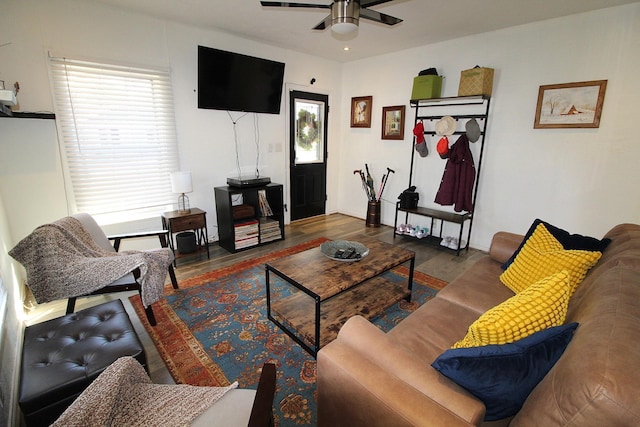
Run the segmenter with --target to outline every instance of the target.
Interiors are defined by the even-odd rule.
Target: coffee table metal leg
[[[316,296],[315,299],[315,346],[314,357],[317,357],[317,354],[320,348],[320,297]]]
[[[408,296],[404,299],[408,302],[412,301],[411,300],[412,295],[413,279],[415,263],[415,256],[411,258],[409,271],[408,284],[408,288],[409,292]]]
[[[320,302],[320,296],[311,295],[308,290],[304,289],[301,285],[294,281],[288,280],[276,270],[272,270],[268,265],[265,268],[266,272],[265,277],[265,281],[267,297],[267,318],[277,326],[311,355],[316,359],[320,344],[319,338]],[[316,334],[315,345],[313,348],[309,345],[295,333],[274,317],[271,313],[270,288],[270,273],[272,272],[296,288],[303,290],[304,292],[313,297],[316,303]]]
[[[267,314],[268,318],[271,319],[271,315],[270,294],[270,271],[268,267],[269,266],[265,267],[265,278],[266,292]]]

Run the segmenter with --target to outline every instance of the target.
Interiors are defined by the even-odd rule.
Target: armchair
[[[101,228],[90,214],[84,213],[80,213],[72,216],[79,220],[89,233],[96,244],[106,251],[111,252],[118,252],[123,239],[143,238],[157,236],[160,242],[161,248],[168,248],[168,230],[162,230],[106,236]],[[142,295],[142,287],[139,282],[141,272],[139,267],[108,285],[85,295],[74,296],[68,299],[66,314],[74,313],[76,298],[84,296],[136,290]],[[178,290],[178,284],[172,263],[174,258],[173,252],[169,248],[170,254],[170,262],[168,268],[168,272],[173,288]],[[150,305],[145,308],[145,312],[150,325],[155,326],[156,322],[152,307]],[[109,242],[113,240],[113,245]]]
[[[237,382],[227,387],[209,387],[182,385],[153,384],[142,366],[133,357],[122,357],[105,370],[67,409],[52,426],[105,426],[132,425],[145,426],[168,425],[216,426],[235,427],[239,426],[260,427],[273,426],[273,401],[276,385],[276,370],[274,364],[264,363],[257,390],[237,389]]]
[[[36,228],[31,234],[20,241],[8,254],[25,266],[27,274],[27,283],[38,303],[44,303],[55,300],[68,299],[67,314],[74,312],[76,298],[91,295],[136,290],[140,293],[149,323],[155,327],[156,322],[151,305],[163,297],[165,279],[168,272],[174,289],[179,288],[172,265],[174,254],[167,244],[167,231],[156,231],[143,233],[125,234],[107,237],[90,214],[81,213]],[[150,236],[158,236],[162,248],[148,251],[133,251],[117,252],[123,239]],[[110,244],[110,239],[114,241],[114,246]]]

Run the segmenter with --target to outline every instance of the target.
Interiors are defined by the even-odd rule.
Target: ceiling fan
[[[330,26],[333,31],[342,34],[350,33],[358,28],[359,17],[389,25],[394,25],[402,22],[402,19],[396,18],[367,8],[392,1],[393,0],[333,0],[332,4],[328,5],[288,2],[261,1],[261,6],[272,7],[312,8],[321,9],[330,9],[332,13],[312,29],[317,30],[323,30]]]

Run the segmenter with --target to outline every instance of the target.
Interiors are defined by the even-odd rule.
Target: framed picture
[[[591,81],[549,85],[540,86],[538,96],[534,128],[538,129],[547,128],[598,128],[599,126],[606,88],[607,80]]]
[[[364,97],[353,97],[351,103],[351,127],[356,127],[371,128],[372,103],[372,96],[366,96]]]
[[[397,106],[383,107],[382,128],[382,139],[395,140],[404,140],[404,129],[405,105]]]

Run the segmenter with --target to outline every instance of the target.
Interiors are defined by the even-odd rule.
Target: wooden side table
[[[181,213],[178,211],[173,211],[163,212],[161,216],[163,228],[169,232],[169,245],[174,252],[175,257],[174,262],[174,267],[177,267],[176,262],[179,257],[191,255],[193,253],[185,254],[180,254],[177,250],[174,234],[184,231],[192,231],[195,233],[197,249],[195,253],[202,253],[206,251],[207,257],[210,260],[210,255],[208,243],[208,236],[206,220],[206,212],[198,208],[191,208],[190,213]]]

